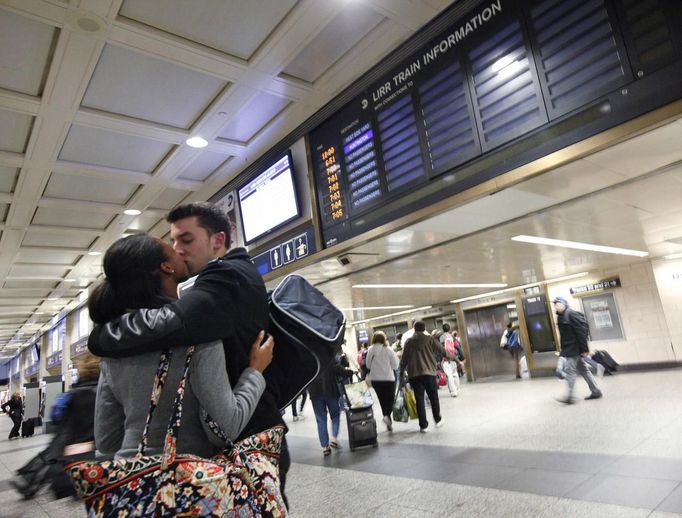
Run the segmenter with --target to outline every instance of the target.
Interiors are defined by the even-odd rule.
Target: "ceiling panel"
[[[35,277],[37,278],[50,276],[51,277],[63,277],[71,270],[63,265],[43,264],[23,264],[15,263],[12,267],[10,271],[9,277]]]
[[[172,148],[169,144],[149,139],[145,139],[110,131],[73,125],[62,148],[59,158],[63,160],[111,167],[135,171],[151,173]]]
[[[45,246],[75,248],[89,248],[96,239],[95,235],[71,233],[47,232],[28,229],[22,242],[22,246]]]
[[[44,193],[44,197],[111,203],[124,205],[130,198],[139,186],[134,184],[113,180],[76,175],[57,173],[52,172]]]
[[[319,77],[384,19],[382,15],[359,2],[349,2],[329,23],[289,64],[283,71],[284,73],[312,83]]]
[[[43,297],[37,298],[29,298],[9,297],[3,296],[3,292],[0,288],[0,306],[15,305],[31,305],[36,306],[43,302]],[[47,291],[44,295],[47,296]]]
[[[118,47],[106,45],[82,102],[83,106],[99,109],[185,129],[189,127],[226,85],[224,81],[174,64]],[[129,94],[136,91],[136,95]]]
[[[289,104],[289,100],[261,92],[252,98],[224,128],[219,137],[242,142],[247,142],[270,121]]]
[[[33,288],[38,289],[51,290],[57,287],[58,282],[53,280],[17,280],[9,279],[4,282],[3,287],[6,288],[20,288],[28,290],[25,293],[29,293],[29,289]],[[13,290],[12,293],[18,295],[23,292]],[[46,291],[46,297],[51,291]],[[2,293],[1,289],[0,293]]]
[[[53,45],[59,30],[46,24],[3,10],[0,17],[0,75],[0,87],[22,93],[36,96],[41,94],[44,80],[47,73]]]
[[[9,209],[9,205],[7,204],[0,204],[0,221],[3,222],[6,220],[7,214]]]
[[[158,216],[146,216],[143,214],[138,216],[129,224],[128,229],[135,231],[142,232],[148,232],[152,228],[158,223],[163,221],[163,218],[159,218]]]
[[[163,191],[150,206],[152,208],[165,210],[169,210],[179,204],[190,192],[186,191],[168,188]]]
[[[55,226],[101,230],[105,229],[115,216],[107,213],[89,212],[81,210],[76,211],[64,208],[43,207],[39,207],[34,215],[32,223],[38,225],[50,225]]]
[[[41,263],[46,264],[48,263],[72,266],[82,255],[78,253],[62,251],[57,249],[53,250],[29,250],[22,248],[14,259],[18,263]]]
[[[33,122],[33,117],[18,113],[8,111],[0,110],[0,151],[6,151],[19,153],[23,153],[26,147],[30,130]]]
[[[219,154],[211,152],[204,152],[195,159],[191,163],[180,175],[180,178],[185,179],[201,181],[205,180],[208,176],[224,163],[231,158],[229,155]]]
[[[19,169],[4,166],[0,166],[0,192],[8,193],[12,193],[14,190],[19,171]]]
[[[221,0],[194,0],[190,2],[183,0],[125,0],[120,10],[120,15],[142,22],[148,25],[244,59],[248,59],[295,4],[297,0],[232,0],[228,2]]]

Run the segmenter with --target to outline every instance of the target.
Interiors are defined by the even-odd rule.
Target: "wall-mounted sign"
[[[25,370],[25,375],[27,376],[31,376],[39,372],[39,363],[35,363],[33,364],[28,366]]]
[[[285,265],[290,264],[307,256],[316,251],[313,231],[312,226],[304,232],[292,238],[279,243],[268,250],[254,257],[253,261],[260,274],[264,275],[273,271]]]
[[[616,277],[589,284],[582,286],[570,288],[570,293],[574,295],[581,295],[593,292],[603,291],[603,290],[616,288],[621,286],[620,279],[619,277]]]
[[[87,344],[87,337],[79,340],[71,345],[71,358],[79,356],[83,354],[88,351]]]
[[[59,352],[55,353],[47,358],[47,369],[52,368],[61,365],[62,359],[62,351],[57,351]]]

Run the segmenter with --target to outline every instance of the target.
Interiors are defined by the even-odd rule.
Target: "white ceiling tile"
[[[38,278],[43,277],[63,277],[71,270],[63,265],[37,264],[21,264],[15,263],[10,270],[9,277],[34,277]]]
[[[682,160],[682,125],[672,123],[656,129],[630,140],[611,147],[585,158],[588,161],[620,174],[628,176],[637,176],[677,161]]]
[[[44,192],[45,197],[121,204],[125,204],[135,192],[138,186],[130,183],[91,177],[58,173],[52,173]]]
[[[23,153],[26,147],[31,126],[33,121],[33,117],[26,115],[8,111],[0,110],[0,151],[8,151],[12,152]]]
[[[0,15],[0,71],[0,87],[35,96],[41,93],[53,47],[58,30],[51,26],[13,13],[2,9]]]
[[[33,230],[29,227],[22,242],[22,246],[43,246],[60,247],[83,248],[89,248],[96,238],[94,235],[74,234],[68,233],[60,234],[57,232],[45,232]]]
[[[225,86],[225,81],[151,57],[118,47],[107,45],[104,49],[82,102],[84,106],[186,129],[191,125]]]
[[[82,255],[74,252],[68,252],[57,250],[52,251],[42,250],[32,250],[20,249],[15,259],[15,262],[20,263],[41,263],[46,264],[48,263],[73,266]]]
[[[309,44],[283,69],[284,73],[313,83],[319,77],[384,19],[382,15],[359,2],[349,2]]]
[[[4,166],[0,166],[0,192],[9,193],[13,193],[19,171],[18,169]]]
[[[19,288],[26,289],[27,294],[32,289],[42,289],[49,290],[54,289],[57,285],[59,281],[47,280],[10,280],[5,281],[3,287],[8,288]],[[12,294],[18,294],[22,292],[12,290]],[[48,291],[45,296],[50,293]]]
[[[141,215],[136,217],[128,227],[129,230],[140,232],[148,232],[152,228],[158,223],[163,221],[163,218],[159,218],[158,216],[145,216],[144,213]]]
[[[81,209],[77,211],[64,208],[43,207],[39,207],[34,215],[32,223],[38,225],[47,225],[78,228],[103,230],[115,218],[111,214],[95,212],[87,212]]]
[[[240,110],[237,114],[224,128],[220,135],[222,138],[234,140],[241,142],[247,142],[270,121],[288,105],[289,101],[286,99],[261,92],[258,94]]]
[[[164,190],[156,200],[150,204],[150,208],[166,210],[170,210],[181,202],[189,193],[188,191],[173,189],[168,188]]]
[[[180,174],[180,178],[185,179],[201,181],[205,180],[209,175],[225,162],[231,158],[231,156],[204,151]]]
[[[183,0],[125,0],[119,13],[128,18],[142,22],[148,25],[244,59],[248,59],[295,4],[297,0],[231,0],[227,3],[223,0],[194,0],[190,2]]]
[[[73,125],[70,130],[62,149],[59,158],[63,160],[111,167],[135,171],[151,173],[172,148],[169,144],[149,139],[145,139],[110,131]]]

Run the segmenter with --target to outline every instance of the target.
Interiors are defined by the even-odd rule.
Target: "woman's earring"
[[[169,271],[171,272],[169,273],[174,274],[175,272],[175,270],[173,269]]]

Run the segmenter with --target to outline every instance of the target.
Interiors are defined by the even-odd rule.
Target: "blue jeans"
[[[334,396],[311,396],[311,399],[316,419],[318,434],[321,446],[325,448],[329,446],[329,438],[327,426],[327,413],[328,411],[332,421],[332,437],[338,437],[340,426],[340,410],[338,398]]]

